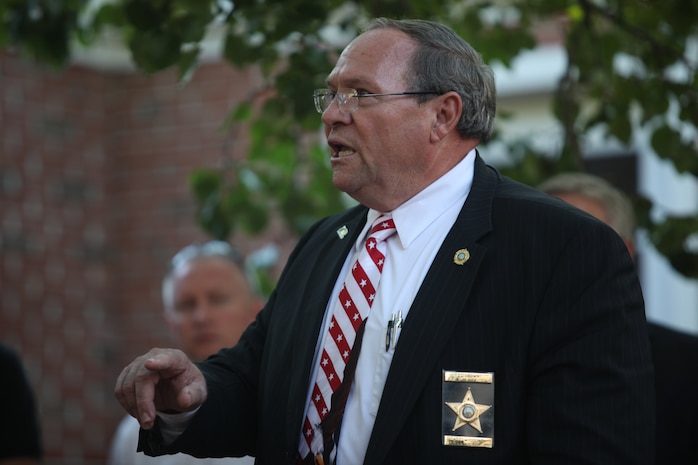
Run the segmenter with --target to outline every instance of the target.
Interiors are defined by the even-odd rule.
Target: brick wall
[[[174,71],[151,76],[93,70],[75,66],[58,72],[4,53],[0,55],[0,340],[20,351],[38,400],[47,465],[103,464],[113,432],[123,413],[113,397],[113,385],[120,370],[129,360],[154,346],[167,346],[172,343],[162,322],[159,295],[160,278],[168,257],[185,243],[206,238],[194,222],[194,205],[186,180],[193,167],[219,166],[222,158],[246,151],[245,144],[218,130],[227,112],[258,82],[256,73],[237,71],[224,64],[204,64],[185,87],[178,87]],[[240,237],[242,251],[249,251],[256,243]]]

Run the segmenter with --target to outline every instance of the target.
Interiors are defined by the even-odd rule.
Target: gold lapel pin
[[[465,247],[464,249],[460,249],[455,253],[454,258],[454,263],[458,265],[462,265],[466,263],[470,258],[470,252]]]
[[[347,235],[349,231],[346,225],[343,225],[343,226],[336,231],[336,232],[340,239],[342,239]]]

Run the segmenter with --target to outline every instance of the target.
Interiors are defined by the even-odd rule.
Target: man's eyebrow
[[[342,85],[336,87],[351,88],[362,88],[368,85],[371,86],[370,81],[364,78],[358,77],[354,77],[356,78],[342,79]],[[334,85],[331,83],[332,79],[328,77],[325,82],[327,87],[331,87]]]

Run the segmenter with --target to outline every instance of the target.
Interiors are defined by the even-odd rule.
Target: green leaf
[[[698,231],[698,216],[670,216],[660,222],[652,223],[649,228],[650,238],[652,242],[660,253],[664,255],[670,262],[673,268],[688,278],[698,279],[698,250],[689,248],[689,238],[693,237],[695,241]]]
[[[630,143],[632,130],[630,118],[627,111],[622,113],[618,112],[614,117],[610,119],[609,129],[611,133],[617,137],[621,141],[627,144]]]
[[[97,11],[93,19],[92,25],[97,31],[101,30],[103,26],[110,25],[116,27],[126,27],[129,25],[124,8],[112,3],[108,3],[101,6]]]
[[[224,44],[224,56],[237,67],[241,68],[258,60],[264,56],[264,49],[260,46],[255,46],[250,43],[247,37],[243,37],[239,36],[230,31],[226,36]]]
[[[197,200],[201,202],[220,191],[222,184],[222,176],[221,172],[203,168],[194,171],[190,174],[189,179],[190,187]]]
[[[180,82],[184,82],[188,81],[191,77],[197,65],[200,52],[200,47],[194,47],[189,50],[181,54],[179,59],[178,66],[178,77]]]
[[[146,31],[136,30],[128,41],[128,46],[131,51],[133,60],[139,68],[148,73],[153,73],[164,69],[177,63],[180,58],[180,53],[181,39],[174,33],[159,33],[152,31]]]
[[[232,130],[239,123],[250,120],[252,117],[252,103],[248,100],[240,102],[232,111],[227,113],[225,118],[219,129],[222,133],[226,133]]]
[[[689,173],[694,176],[698,177],[698,152],[692,142],[682,142],[681,134],[665,125],[656,130],[653,134],[651,140],[651,145],[655,152],[659,157],[671,160],[678,172],[683,173]]]
[[[123,9],[126,19],[132,26],[141,31],[156,31],[161,29],[163,24],[167,22],[171,12],[170,9],[171,3],[167,0],[151,0],[147,1],[137,0],[126,0],[123,4]]]
[[[227,240],[234,229],[233,217],[224,209],[221,203],[221,196],[217,193],[213,193],[201,202],[198,210],[197,217],[199,225],[212,236],[219,240]]]

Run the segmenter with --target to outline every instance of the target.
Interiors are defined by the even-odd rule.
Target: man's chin
[[[333,170],[333,178],[332,178],[334,186],[339,190],[348,194],[353,197],[352,192],[356,189],[356,185],[357,177],[344,173],[339,170]]]
[[[195,348],[191,352],[189,355],[193,361],[203,361],[211,355],[216,353],[220,348],[218,344],[212,342],[205,344],[197,344]]]

